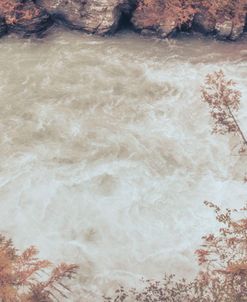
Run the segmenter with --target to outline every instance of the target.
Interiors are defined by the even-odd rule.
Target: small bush
[[[64,284],[64,280],[73,278],[78,267],[76,265],[63,263],[55,267],[52,263],[46,260],[39,260],[37,257],[38,251],[34,246],[30,247],[21,254],[13,245],[12,241],[5,238],[4,236],[0,235],[0,302],[49,302],[58,301],[58,296],[67,297],[67,293],[71,290]]]

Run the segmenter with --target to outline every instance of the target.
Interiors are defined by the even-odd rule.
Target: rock
[[[122,14],[128,14],[135,4],[135,0],[37,0],[36,3],[41,7],[45,9],[52,15],[54,19],[60,20],[67,24],[71,28],[84,30],[87,32],[100,34],[113,33],[117,28]]]
[[[244,24],[240,25],[242,24],[235,24],[237,25],[233,25],[231,34],[229,38],[234,41],[236,40],[243,34],[244,30]]]
[[[148,30],[156,32],[156,35],[160,37],[168,37],[178,29],[182,31],[189,31],[193,29],[204,34],[216,34],[217,37],[221,39],[228,39],[235,40],[239,38],[244,31],[245,25],[246,8],[244,8],[244,0],[242,6],[236,8],[235,6],[229,8],[228,6],[222,11],[217,9],[217,7],[213,8],[210,1],[200,2],[194,1],[194,5],[190,5],[189,1],[181,1],[181,3],[172,0],[168,1],[164,0],[163,1],[153,0],[144,0],[138,2],[138,6],[133,15],[132,22],[136,30],[142,32]],[[239,14],[243,16],[235,17]]]
[[[168,18],[164,9],[163,5],[157,4],[157,6],[147,5],[141,6],[140,4],[135,11],[131,20],[133,25],[136,30],[141,32],[146,31],[150,31],[155,32],[157,37],[165,38],[172,34],[177,28],[177,21],[176,16],[172,16],[171,13]]]
[[[230,37],[230,39],[234,41],[236,40],[244,33],[246,24],[247,22],[246,23],[247,17],[247,13],[245,17],[245,15],[240,16],[239,20],[237,22],[233,22],[232,31]]]
[[[194,30],[200,32],[204,34],[208,34],[213,32],[215,30],[216,22],[215,18],[209,13],[207,11],[203,11],[205,12],[196,13],[193,20],[192,27]]]
[[[141,31],[141,35],[148,37],[151,37],[156,36],[156,32],[152,30],[148,29],[144,29],[142,30]]]
[[[158,32],[158,36],[162,38],[166,38],[167,37],[176,31],[177,27],[177,25],[176,20],[175,20],[172,18],[167,18],[164,22],[160,23],[157,32]]]
[[[43,10],[39,8],[35,5],[33,1],[29,0],[21,1],[15,0],[11,0],[8,7],[0,11],[0,13],[4,18],[9,32],[14,32],[24,36],[37,35],[41,35],[52,23],[50,16]]]
[[[122,14],[129,14],[131,10],[133,3],[128,0],[88,0],[84,8],[83,20],[84,24],[83,27],[86,31],[100,34],[111,33],[115,32],[118,27]]]
[[[245,26],[245,16],[241,16],[237,19],[233,20],[222,19],[224,20],[219,20],[216,22],[216,26],[217,34],[218,38],[223,39],[237,40],[243,34]]]
[[[81,0],[36,0],[37,5],[42,8],[46,10],[54,19],[61,20],[68,24],[71,27],[78,29],[82,29],[83,26],[82,17],[84,13],[84,7],[86,3],[86,1]]]
[[[146,36],[156,36],[161,38],[165,38],[171,35],[178,30],[185,31],[190,31],[191,27],[196,31],[206,34],[216,34],[217,38],[236,40],[247,30],[246,8],[244,6],[236,11],[224,11],[210,10],[210,6],[198,2],[196,6],[191,6],[190,1],[183,1],[182,6],[175,2],[171,5],[174,0],[70,0],[0,0],[0,36],[8,32],[15,32],[25,36],[36,35],[40,35],[52,25],[53,21],[61,22],[71,28],[102,35],[109,33],[114,33],[121,25],[126,27],[132,23],[135,30]]]
[[[7,33],[7,26],[3,18],[0,17],[0,37],[1,37]]]
[[[232,32],[233,22],[230,20],[217,20],[216,25],[217,37],[221,39],[225,39],[230,37]]]

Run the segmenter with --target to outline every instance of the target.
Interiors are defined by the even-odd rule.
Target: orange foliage
[[[235,301],[237,302],[246,301],[247,291],[247,220],[245,216],[247,208],[244,208],[239,211],[235,209],[227,209],[223,211],[217,206],[210,202],[205,202],[205,204],[214,210],[216,215],[216,218],[223,226],[216,235],[211,234],[203,237],[204,243],[203,241],[202,249],[196,250],[200,266],[202,267],[200,275],[203,276],[207,276],[206,287],[211,286],[217,286],[218,294],[222,299],[218,301]],[[233,217],[241,215],[245,218],[240,219]]]
[[[180,28],[184,24],[188,25],[190,26],[193,20],[194,15],[201,12],[205,11],[205,10],[209,12],[213,18],[217,19],[221,17],[230,19],[237,23],[239,22],[240,18],[244,17],[247,11],[247,4],[246,0],[165,0],[140,0],[137,8],[137,12],[141,13],[145,17],[143,27],[149,27],[164,23],[167,19],[171,19],[175,21],[176,27]]]
[[[46,260],[39,260],[37,257],[38,252],[36,248],[32,246],[20,254],[17,249],[13,245],[11,240],[7,240],[4,236],[0,235],[0,301],[5,302],[48,302],[57,301],[56,295],[66,297],[65,293],[69,291],[69,288],[63,284],[63,280],[73,278],[77,269],[77,265],[65,264],[63,263],[56,267],[53,267],[52,263]]]
[[[29,7],[26,10],[25,3],[17,0],[1,0],[0,3],[0,14],[5,20],[6,24],[12,25],[17,23],[17,21],[19,22],[31,20],[39,15],[39,10],[35,6]]]
[[[210,113],[214,121],[213,133],[217,133],[222,134],[232,133],[237,135],[241,138],[242,144],[240,151],[243,152],[245,149],[247,144],[247,140],[240,126],[236,116],[239,109],[240,100],[241,94],[235,87],[236,83],[231,80],[227,80],[223,72],[219,71],[212,74],[209,74],[206,78],[205,84],[202,89],[202,100],[208,104],[210,108]]]
[[[145,0],[141,1],[140,0],[137,10],[143,14],[144,18],[144,22],[143,27],[147,27],[154,26],[157,24],[161,24],[165,22],[165,20],[175,20],[176,26],[180,27],[181,25],[192,21],[193,17],[195,13],[195,8],[191,5],[191,1],[179,0],[170,0],[166,1],[158,0]]]

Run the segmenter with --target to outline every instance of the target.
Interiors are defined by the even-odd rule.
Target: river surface
[[[81,266],[78,278],[72,286],[74,294],[68,301],[101,301],[100,296],[118,284],[137,285],[141,277],[161,279],[165,272],[190,278],[198,271],[193,250],[199,247],[202,235],[215,230],[216,226],[213,213],[202,204],[204,200],[214,201],[223,206],[241,207],[246,199],[246,186],[243,182],[245,157],[240,161],[234,146],[238,138],[211,135],[212,124],[207,105],[200,100],[200,86],[208,73],[221,69],[238,83],[238,87],[243,95],[239,116],[242,128],[247,130],[247,40],[234,43],[217,42],[209,39],[181,37],[175,40],[165,41],[140,37],[134,34],[123,33],[113,37],[104,38],[57,30],[43,40],[23,40],[7,36],[0,43],[0,232],[14,239],[16,246],[22,249],[30,245],[38,246],[40,257],[56,261],[76,262]]]

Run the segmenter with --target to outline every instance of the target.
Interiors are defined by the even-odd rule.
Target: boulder
[[[43,33],[52,23],[50,16],[43,10],[37,7],[33,1],[29,0],[10,0],[7,6],[3,7],[0,6],[0,15],[4,18],[7,28],[9,32],[14,32],[24,36],[39,35]]]
[[[164,5],[157,2],[156,4],[150,5],[143,5],[139,4],[132,17],[131,21],[133,25],[136,30],[142,33],[151,32],[155,32],[156,36],[163,38],[167,37],[177,30],[177,17],[174,15],[166,11]]]
[[[93,33],[101,34],[112,33],[117,29],[122,14],[128,14],[133,8],[135,4],[135,0],[37,0],[36,3],[41,7],[45,9],[48,13],[52,15],[54,19],[61,21],[70,27],[76,29],[85,30],[86,32]]]
[[[201,11],[203,12],[196,13],[193,20],[192,27],[194,30],[200,32],[204,34],[208,34],[212,33],[215,29],[216,25],[216,21],[214,17],[207,11]]]
[[[226,39],[230,37],[231,36],[233,23],[231,20],[217,20],[216,25],[217,37],[221,39]]]
[[[223,39],[237,40],[243,33],[244,32],[245,24],[245,16],[241,16],[237,19],[232,20],[230,19],[221,19],[216,22],[216,29],[218,38]]]
[[[238,39],[243,33],[244,31],[245,25],[244,23],[240,24],[239,23],[237,24],[233,24],[232,30],[231,34],[229,38],[234,41]]]
[[[177,23],[176,19],[172,18],[168,18],[164,20],[165,21],[160,23],[157,31],[159,36],[162,38],[165,38],[172,34],[172,33],[176,31],[177,27]]]
[[[56,20],[60,20],[66,23],[71,27],[78,29],[82,29],[83,26],[82,17],[84,13],[84,7],[86,3],[86,1],[82,0],[36,0],[36,4],[40,7],[44,9]]]

